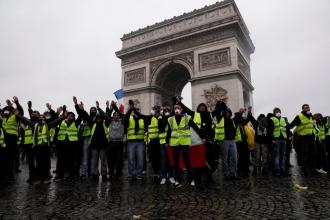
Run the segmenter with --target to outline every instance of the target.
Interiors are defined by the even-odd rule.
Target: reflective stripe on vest
[[[300,119],[301,123],[297,126],[296,131],[299,136],[313,135],[313,125],[312,118],[308,119],[306,116],[301,113],[299,113],[298,116]]]
[[[174,116],[173,116],[168,119],[168,123],[171,129],[171,135],[170,142],[170,146],[174,146],[185,145],[183,146],[189,145],[187,146],[191,145],[191,134],[189,126],[189,120],[192,118],[188,115],[184,115],[186,116],[182,116],[181,120],[179,125],[178,125]]]
[[[277,117],[273,117],[271,118],[272,120],[274,125],[273,136],[275,138],[279,138],[282,133],[282,135],[286,140],[287,136],[286,129],[286,124],[287,126],[285,119],[281,117],[279,120]]]
[[[194,123],[199,127],[197,128],[201,128],[201,114],[198,112],[194,112],[194,120],[193,118]]]
[[[322,126],[318,125],[314,127],[315,135],[315,137],[316,135],[315,140],[317,140],[321,142],[325,140],[325,128],[322,124]]]
[[[224,117],[222,117],[222,119],[216,124],[215,131],[215,140],[217,141],[221,141],[225,139],[225,134],[224,121]]]
[[[32,129],[28,126],[26,126],[24,136],[24,143],[25,145],[29,144],[33,144],[33,142]]]
[[[236,130],[235,141],[238,142],[242,142],[242,136],[241,135],[240,126],[238,125]]]
[[[53,142],[55,137],[56,131],[56,129],[55,128],[51,128],[49,131],[50,139],[51,142]]]
[[[150,139],[154,139],[159,138],[159,131],[158,124],[158,120],[157,118],[153,116],[151,119],[151,122],[149,126],[148,127],[148,138]]]
[[[0,128],[0,147],[4,147],[2,148],[6,147],[5,141],[4,138],[4,132],[2,128]]]
[[[130,140],[136,140],[134,139],[140,140],[144,140],[145,136],[144,125],[144,121],[143,119],[139,119],[138,121],[139,127],[138,131],[135,135],[135,120],[133,116],[130,116],[129,121],[129,126],[127,130],[127,139]]]
[[[75,122],[72,122],[70,126],[68,127],[66,122],[64,121],[62,121],[62,122],[59,129],[58,136],[58,140],[60,141],[64,141],[66,137],[67,134],[69,141],[78,141],[78,129],[75,124]]]
[[[12,134],[18,136],[18,123],[16,119],[16,116],[14,115],[12,115],[7,118],[9,119],[4,118],[2,124],[2,126],[4,130],[7,134]]]
[[[106,126],[104,122],[103,121],[103,126],[105,135],[107,140],[109,141],[109,130],[107,126]],[[90,138],[88,143],[91,144],[92,138],[93,138],[96,126],[96,123],[94,123],[94,124],[91,131],[91,138]]]
[[[37,144],[39,145],[44,144],[48,144],[47,130],[45,125],[40,125],[42,126],[41,130],[39,126],[37,129],[37,136],[38,134],[37,138],[38,136]]]

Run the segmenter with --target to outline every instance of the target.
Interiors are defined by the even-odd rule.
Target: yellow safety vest
[[[225,139],[225,134],[224,121],[224,117],[222,117],[222,119],[216,124],[215,131],[215,140],[217,141],[221,141]]]
[[[238,142],[242,142],[242,137],[240,129],[240,128],[239,124],[236,129],[235,141]]]
[[[107,126],[106,126],[104,122],[103,121],[103,126],[105,134],[107,140],[109,141],[109,130]],[[91,131],[91,138],[89,140],[89,144],[91,144],[91,141],[94,135],[95,129],[96,127],[96,123],[94,123],[94,124]]]
[[[89,125],[87,124],[89,123],[84,123],[83,126],[83,132],[82,136],[84,137],[88,137],[91,136],[91,129]]]
[[[151,122],[149,126],[148,127],[148,139],[154,139],[159,138],[159,132],[158,123],[158,119],[161,119],[161,115],[157,120],[157,118],[153,116],[151,119]]]
[[[194,120],[193,118],[194,123],[199,127],[197,128],[201,128],[201,114],[199,112],[195,112],[194,115]]]
[[[189,122],[191,118],[189,115],[183,115],[181,119],[180,124],[178,125],[174,116],[173,116],[168,119],[168,123],[171,129],[171,135],[170,142],[170,146],[174,146],[185,145],[183,146],[189,145],[187,146],[191,145],[191,133],[189,125]]]
[[[287,138],[286,127],[287,125],[285,119],[281,117],[279,120],[277,117],[273,117],[271,118],[272,120],[274,125],[273,136],[275,138],[279,138],[281,134],[282,134],[282,135],[285,139]]]
[[[166,144],[166,139],[168,128],[168,124],[166,124],[164,132],[159,133],[160,144]]]
[[[296,129],[298,136],[303,136],[312,135],[313,133],[313,125],[312,118],[308,119],[306,116],[301,113],[299,113],[298,116],[299,117],[301,122],[297,127]]]
[[[2,128],[0,128],[0,147],[4,147],[2,148],[6,147],[4,136],[4,132]]]
[[[326,137],[325,134],[325,128],[322,124],[322,126],[318,125],[314,127],[315,139],[316,140],[320,141],[320,142],[324,141]]]
[[[7,118],[9,119],[5,118],[3,119],[2,126],[4,130],[7,134],[10,134],[18,136],[18,123],[15,115],[11,115]]]
[[[145,138],[144,124],[144,120],[143,119],[139,119],[138,121],[139,127],[137,134],[135,134],[135,120],[133,116],[130,116],[129,121],[129,126],[127,132],[127,139],[130,140],[144,140]]]
[[[40,145],[44,144],[48,144],[48,140],[47,133],[46,125],[39,125],[36,132],[37,132],[38,137],[37,144]],[[41,130],[40,127],[40,126],[42,126]]]
[[[327,122],[325,126],[328,131],[327,132],[325,135],[328,136],[330,136],[330,117],[327,117]]]
[[[62,122],[59,129],[58,136],[58,141],[64,141],[66,137],[67,134],[69,141],[78,141],[78,129],[74,122],[73,121],[69,127],[68,127],[66,122],[64,121],[62,121]]]
[[[56,131],[56,129],[54,128],[50,128],[49,131],[50,138],[50,142],[53,142],[55,137]]]
[[[25,127],[24,139],[24,143],[25,145],[32,144],[33,144],[33,140],[32,129],[28,126]]]

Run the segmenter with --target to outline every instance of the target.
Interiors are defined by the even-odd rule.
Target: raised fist
[[[78,102],[77,103],[77,99],[74,95],[73,97],[73,101],[76,106]]]
[[[32,101],[28,101],[27,104],[28,104],[28,108],[31,109],[32,107]]]

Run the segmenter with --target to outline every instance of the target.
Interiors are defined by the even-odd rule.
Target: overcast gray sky
[[[94,104],[96,99],[104,103],[106,99],[114,99],[112,93],[120,88],[121,76],[120,60],[114,55],[121,47],[120,37],[125,33],[216,2],[211,0],[169,0],[165,1],[155,0],[123,1],[106,0],[0,0],[0,101],[3,107],[6,99],[16,94],[25,107],[28,100],[32,100],[36,109],[45,110],[44,103],[51,102],[54,107],[67,103],[72,110],[72,96],[75,95],[86,103],[86,108]],[[283,113],[291,118],[299,111],[303,103],[310,103],[313,112],[329,114],[330,52],[330,0],[311,0],[237,0],[238,7],[251,33],[251,37],[256,47],[251,64],[252,81],[255,88],[254,95],[255,113],[268,112],[275,106],[281,107]],[[186,102],[190,102],[188,92],[185,88],[184,95]]]

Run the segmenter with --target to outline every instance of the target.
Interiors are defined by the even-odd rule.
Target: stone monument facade
[[[122,86],[125,96],[125,104],[130,99],[140,101],[142,112],[148,113],[153,105],[172,104],[172,97],[180,95],[185,85],[191,81],[192,95],[192,106],[195,110],[199,103],[204,102],[212,109],[216,101],[216,97],[222,95],[226,96],[229,107],[235,112],[241,107],[253,105],[252,96],[253,87],[251,83],[250,64],[250,56],[254,51],[254,46],[249,36],[249,32],[234,0],[226,0],[214,4],[152,25],[127,34],[122,37],[122,49],[115,54],[121,59],[122,71]]]

